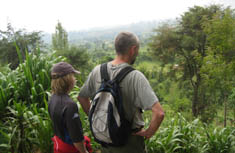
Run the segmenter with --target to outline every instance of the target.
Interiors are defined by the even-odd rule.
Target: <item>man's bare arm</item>
[[[152,118],[149,126],[145,131],[144,129],[136,133],[136,135],[144,136],[144,137],[148,139],[149,138],[153,136],[160,126],[162,121],[163,121],[164,117],[164,112],[159,102],[155,103],[152,107]]]
[[[84,112],[88,115],[89,114],[90,104],[90,99],[85,97],[82,97],[78,96],[77,98],[80,103],[82,107]]]

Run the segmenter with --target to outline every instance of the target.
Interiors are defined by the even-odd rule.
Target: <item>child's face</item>
[[[76,84],[76,80],[77,82],[75,75],[74,77],[74,73],[72,76],[73,82],[73,89]]]

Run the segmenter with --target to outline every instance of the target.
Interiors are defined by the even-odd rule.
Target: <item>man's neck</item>
[[[118,65],[123,63],[127,63],[130,64],[128,58],[124,56],[116,56],[114,60],[112,62],[111,61],[112,65]]]

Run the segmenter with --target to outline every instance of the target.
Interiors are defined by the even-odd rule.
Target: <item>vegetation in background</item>
[[[165,118],[158,132],[151,139],[146,140],[148,151],[152,153],[160,152],[165,153],[235,153],[235,82],[234,78],[235,70],[235,44],[235,18],[234,9],[213,5],[206,7],[194,7],[185,12],[177,22],[173,22],[157,27],[151,38],[149,33],[139,33],[135,31],[142,41],[138,58],[134,67],[144,73],[158,97],[166,113]],[[75,101],[80,88],[91,70],[95,65],[112,60],[115,55],[113,44],[114,33],[118,31],[113,30],[111,34],[98,35],[91,33],[89,38],[70,42],[68,38],[70,34],[65,31],[60,22],[58,22],[55,33],[52,38],[52,48],[47,51],[42,51],[36,46],[44,46],[40,41],[40,33],[27,33],[23,31],[15,32],[9,27],[8,31],[0,33],[0,122],[0,152],[37,153],[47,153],[52,152],[52,143],[51,138],[53,134],[52,126],[47,109],[47,102],[50,95],[50,70],[53,64],[65,60],[81,71],[82,75],[77,78],[77,85],[71,93],[71,97]],[[87,117],[78,104],[85,135],[89,136],[92,140],[92,147],[96,152],[101,146],[94,141],[89,128]],[[6,56],[14,57],[18,66],[12,67],[12,62],[6,60]],[[147,126],[151,118],[151,113],[147,110],[144,114]],[[146,44],[151,41],[150,45]]]
[[[228,125],[227,124],[227,111],[228,107],[235,110],[234,104],[228,102],[232,102],[227,100],[232,93],[232,90],[235,85],[235,77],[234,79],[235,71],[235,44],[234,46],[235,38],[235,12],[229,8],[226,8],[223,12],[219,11],[214,15],[212,20],[205,24],[205,31],[208,36],[208,47],[206,50],[206,57],[203,59],[201,73],[203,77],[202,81],[205,89],[205,87],[209,88],[209,92],[214,94],[206,96],[212,101],[217,102],[214,98],[218,97],[219,100],[218,103],[224,105],[224,126]],[[231,119],[235,121],[235,118]]]
[[[22,55],[18,47],[16,46],[19,57],[20,65],[14,70],[10,70],[6,68],[6,73],[0,73],[0,82],[1,86],[0,91],[0,113],[2,117],[0,121],[0,138],[1,142],[0,147],[0,152],[14,152],[25,153],[34,151],[40,148],[42,152],[51,152],[52,143],[50,139],[53,133],[52,128],[47,109],[47,103],[49,95],[50,89],[50,70],[53,64],[65,59],[61,57],[55,57],[55,53],[45,54],[41,53],[39,49],[37,52],[28,54],[28,52],[25,53],[25,61],[23,60]]]
[[[215,106],[221,101],[227,101],[227,97],[231,94],[231,90],[234,85],[234,63],[232,62],[234,58],[234,33],[235,29],[234,22],[235,20],[234,15],[234,10],[227,8],[225,9],[217,5],[212,5],[208,7],[201,7],[197,6],[190,8],[188,12],[185,12],[179,20],[179,23],[175,25],[164,24],[155,30],[155,35],[152,36],[152,42],[150,43],[150,47],[155,58],[161,61],[164,66],[168,66],[170,70],[167,77],[175,80],[183,92],[192,103],[192,113],[194,117],[200,117],[205,122],[212,122],[216,115]],[[220,73],[218,76],[216,72]]]
[[[235,151],[234,145],[235,143],[235,128],[227,128],[219,129],[215,128],[210,128],[205,124],[203,124],[197,119],[189,123],[180,113],[177,117],[176,115],[173,119],[169,120],[167,127],[160,129],[157,134],[156,134],[151,138],[147,142],[148,149],[150,153],[162,152],[165,153],[231,153]]]
[[[19,63],[19,59],[17,53],[16,55],[16,51],[15,42],[16,44],[20,50],[23,59],[25,59],[25,51],[29,52],[33,52],[35,51],[37,47],[43,47],[43,43],[41,39],[41,32],[33,32],[29,33],[24,30],[20,30],[14,31],[14,30],[10,23],[8,23],[6,31],[1,31],[0,29],[0,63],[4,65],[5,64],[9,64],[9,67],[12,69],[16,69]]]
[[[93,65],[90,59],[90,55],[85,47],[81,46],[71,45],[69,45],[68,40],[68,35],[65,29],[63,28],[61,23],[59,21],[56,27],[56,31],[52,36],[52,40],[53,48],[56,52],[57,57],[58,56],[62,56],[66,57],[67,61],[67,62],[71,63],[74,67],[80,71],[81,71],[81,75],[79,77],[81,81],[79,81],[79,85],[81,86],[83,81],[85,81],[86,77],[89,73],[91,70]]]
[[[57,22],[55,33],[52,36],[52,46],[54,50],[67,50],[68,48],[68,35],[64,28],[63,28],[61,23],[58,20],[58,24]]]

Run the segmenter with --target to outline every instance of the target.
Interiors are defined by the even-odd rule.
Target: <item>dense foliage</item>
[[[188,122],[181,114],[177,114],[179,115],[169,121],[167,127],[162,129],[147,142],[148,147],[150,153],[162,152],[167,153],[224,153],[232,153],[235,149],[234,145],[235,141],[235,128],[211,129],[205,124],[200,123],[198,119],[196,119],[192,122]]]
[[[0,63],[3,64],[9,64],[9,66],[11,69],[15,69],[18,65],[19,63],[19,59],[17,54],[16,53],[16,49],[15,45],[16,45],[20,48],[20,52],[21,52],[23,58],[25,58],[25,51],[32,52],[34,52],[37,46],[38,47],[42,47],[41,33],[39,32],[32,32],[28,33],[24,30],[19,30],[15,31],[11,25],[10,23],[9,23],[6,31],[1,31],[0,29]]]
[[[144,73],[158,97],[166,113],[163,123],[158,132],[151,139],[146,140],[147,148],[150,153],[231,153],[235,152],[235,82],[234,78],[235,72],[235,17],[234,10],[215,5],[205,7],[194,7],[185,12],[178,21],[158,26],[153,33],[152,38],[149,34],[137,33],[142,41],[139,55],[134,67]],[[50,70],[53,64],[59,61],[67,61],[83,73],[77,79],[77,85],[70,94],[75,101],[80,88],[91,70],[95,65],[112,60],[115,56],[113,44],[114,29],[111,36],[106,33],[101,39],[90,37],[86,40],[69,42],[68,36],[62,25],[58,23],[53,39],[53,46],[47,51],[40,51],[37,44],[44,45],[39,43],[40,37],[39,33],[26,33],[20,30],[16,33],[10,26],[7,32],[0,31],[0,65],[0,86],[0,153],[6,153],[12,152],[25,153],[39,152],[44,153],[52,152],[52,143],[51,138],[53,134],[52,126],[47,109],[47,104],[50,93]],[[96,152],[100,147],[93,139],[89,129],[87,117],[78,104],[84,131],[84,134],[92,138],[92,146]],[[150,122],[151,116],[150,111],[144,113],[146,125]],[[12,60],[7,61],[5,56],[12,56]],[[150,40],[151,44],[147,45]]]
[[[2,117],[0,121],[0,130],[1,152],[18,152],[23,153],[32,151],[32,147],[36,149],[40,148],[41,151],[46,152],[50,152],[51,148],[51,143],[52,129],[51,122],[48,115],[47,108],[47,104],[48,98],[50,94],[50,70],[53,64],[63,59],[60,57],[55,57],[54,54],[42,54],[39,49],[36,54],[32,53],[28,54],[26,51],[25,55],[27,60],[23,61],[20,51],[17,49],[18,54],[20,57],[20,64],[17,69],[13,71],[6,67],[6,71],[0,74],[1,81],[0,82],[1,86],[0,91],[0,113]]]
[[[220,6],[214,5],[207,7],[201,7],[197,6],[190,8],[188,12],[185,12],[179,20],[179,24],[173,25],[165,24],[157,28],[151,42],[150,47],[154,56],[163,63],[163,66],[169,66],[170,69],[168,78],[175,79],[181,89],[183,86],[184,94],[187,94],[192,103],[192,110],[193,116],[197,117],[200,116],[203,121],[208,122],[212,121],[215,115],[214,105],[218,104],[225,103],[230,95],[235,82],[234,77],[234,57],[235,52],[234,48],[235,24],[234,10],[227,8],[225,9]],[[227,108],[225,105],[225,112]]]

